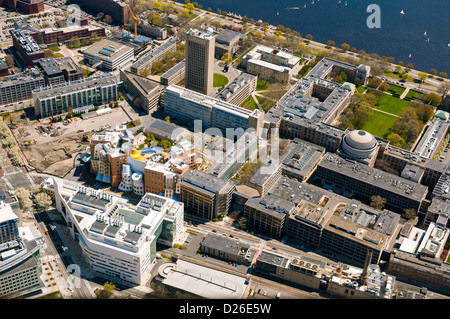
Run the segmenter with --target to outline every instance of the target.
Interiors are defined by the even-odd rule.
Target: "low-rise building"
[[[124,82],[126,90],[134,97],[134,101],[135,105],[139,106],[148,114],[152,114],[157,110],[161,103],[160,104],[161,97],[163,93],[163,86],[157,82],[140,75],[124,70],[120,70],[120,80]]]
[[[247,226],[271,237],[281,238],[285,233],[286,229],[285,228],[289,215],[293,213],[295,209],[295,204],[275,195],[268,194],[259,198],[249,198],[244,205],[244,216],[247,220]]]
[[[196,170],[189,170],[183,176],[181,184],[181,200],[184,204],[186,213],[190,214],[209,220],[224,217],[228,213],[231,206],[232,195],[236,186],[228,181],[224,181],[210,174]]]
[[[173,84],[177,84],[185,78],[185,60],[183,60],[167,71],[163,74],[161,75],[160,79],[160,83],[163,85],[167,86]]]
[[[237,51],[238,45],[244,34],[232,30],[226,29],[222,31],[222,32],[215,36],[215,58],[220,60],[225,53],[229,53],[233,54]]]
[[[110,102],[118,99],[118,82],[114,74],[110,73],[105,74],[88,78],[84,78],[71,82],[62,83],[58,85],[38,88],[34,89],[32,93],[36,116],[44,117],[57,115],[69,112],[75,112],[78,108],[82,108],[91,105],[104,105]]]
[[[93,68],[99,67],[109,71],[113,71],[121,67],[130,62],[134,59],[134,48],[125,44],[108,39],[103,39],[93,44],[86,49],[82,50],[84,57]]]
[[[246,265],[250,265],[255,257],[257,250],[246,243],[244,243],[234,238],[226,237],[226,234],[224,235],[213,234],[209,233],[202,241],[200,244],[200,250],[201,252],[218,258],[223,260],[230,261]]]
[[[33,38],[30,31],[21,29],[17,29],[11,32],[13,44],[14,48],[15,48],[26,66],[30,67],[33,66],[33,61],[44,57],[44,53],[41,49],[38,44]]]
[[[220,99],[209,96],[175,85],[170,85],[165,89],[164,100],[164,112],[171,117],[193,123],[196,120],[200,120],[203,128],[216,128],[222,131],[222,134],[226,134],[226,130],[232,128],[241,128],[244,130],[251,128],[255,130],[258,137],[262,132],[262,128],[264,121],[264,113],[257,109],[253,111],[231,104]]]
[[[46,81],[46,86],[56,85],[61,83],[74,81],[79,80],[83,78],[83,74],[81,70],[71,57],[64,57],[53,59],[55,58],[42,58],[34,62],[35,64],[43,75]]]
[[[45,87],[45,80],[44,76],[40,73],[38,69],[34,68],[25,71],[24,73],[2,77],[0,84],[0,104],[3,105],[20,101],[27,100],[32,98],[32,91],[41,87]]]
[[[218,93],[213,96],[222,100],[235,105],[240,105],[255,91],[257,84],[257,76],[244,72],[236,78]]]
[[[130,70],[132,73],[139,74],[146,69],[151,69],[152,64],[157,61],[160,61],[166,52],[171,52],[176,50],[176,42],[170,39],[169,40],[160,45],[148,52],[139,57],[137,61],[130,66]]]

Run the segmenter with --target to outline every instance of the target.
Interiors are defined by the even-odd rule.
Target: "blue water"
[[[337,0],[315,0],[313,6],[309,0],[196,0],[204,9],[211,7],[215,13],[219,9],[269,23],[275,26],[279,24],[297,31],[303,36],[309,34],[313,35],[313,40],[324,43],[331,39],[339,45],[345,42],[360,50],[364,50],[368,53],[376,53],[381,56],[391,56],[406,63],[412,63],[415,69],[427,72],[434,67],[439,72],[446,72],[450,77],[450,50],[447,46],[450,42],[450,0],[347,0],[347,6],[344,6],[345,0],[341,0],[341,6]],[[381,28],[368,29],[366,21],[371,13],[366,12],[367,6],[372,3],[379,5],[381,13]],[[287,7],[299,7],[299,10],[288,10]],[[426,43],[425,30],[430,41]],[[405,14],[401,15],[400,10],[404,10]],[[307,7],[303,8],[305,3]]]

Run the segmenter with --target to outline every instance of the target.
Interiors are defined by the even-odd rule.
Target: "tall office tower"
[[[211,32],[205,33],[201,32],[195,29],[190,29],[186,38],[186,54],[185,61],[186,65],[185,76],[185,88],[207,95],[211,95],[213,92],[214,56],[215,48],[215,39]]]

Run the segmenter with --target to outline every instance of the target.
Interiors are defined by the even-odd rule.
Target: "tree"
[[[110,283],[106,282],[103,286],[103,288],[100,292],[99,296],[97,297],[102,298],[109,298],[114,290],[116,289],[116,287],[113,283],[109,282]]]
[[[389,87],[387,83],[383,82],[378,88],[378,90],[385,92],[387,91],[388,87]]]
[[[333,47],[337,44],[332,40],[328,40],[327,43],[328,46]]]
[[[414,65],[411,63],[409,63],[405,66],[410,69],[414,69]]]
[[[434,114],[434,110],[432,106],[428,104],[423,104],[418,107],[417,106],[416,112],[418,116],[418,119],[422,121],[423,123],[427,123],[433,116]]]
[[[428,78],[428,74],[424,72],[420,72],[419,71],[418,76],[422,83]]]
[[[437,70],[433,68],[434,69],[432,69],[428,72],[432,75],[437,75]]]
[[[52,50],[46,49],[42,52],[44,53],[44,58],[49,58],[53,56],[54,52]]]
[[[402,74],[401,77],[404,81],[407,81],[409,78],[409,74],[405,72],[405,73]]]
[[[400,73],[402,73],[404,70],[402,66],[398,64],[395,69],[395,72]]]
[[[350,49],[350,45],[346,43],[342,43],[344,44],[341,44],[341,48],[344,50],[348,51]]]
[[[80,47],[80,42],[79,38],[75,37],[71,37],[73,38],[70,38],[69,43],[69,47],[72,48],[76,48]]]
[[[386,199],[382,197],[379,195],[372,195],[370,199],[371,203],[370,202],[370,206],[375,208],[376,209],[381,210],[383,209],[386,202]]]
[[[28,190],[22,187],[18,187],[14,192],[14,195],[18,198],[20,205],[23,210],[25,210],[31,207],[33,203],[30,198],[30,194]]]
[[[308,40],[312,40],[313,38],[314,37],[310,34],[308,34],[304,37]]]
[[[195,11],[195,7],[192,3],[188,3],[183,6],[183,7],[187,9],[188,9],[190,14],[194,11]]]
[[[341,72],[340,74],[336,76],[336,80],[337,82],[342,84],[343,83],[347,81],[347,76],[345,72]]]
[[[160,73],[163,69],[164,65],[163,63],[159,61],[155,61],[152,65],[151,68],[151,72],[154,74]]]
[[[161,9],[162,5],[160,2],[156,1],[154,2],[153,3],[153,8],[159,10]]]
[[[426,94],[425,100],[433,105],[438,105],[442,102],[442,98],[437,94],[432,92],[427,95]]]
[[[5,54],[5,61],[11,69],[12,68],[14,67],[14,59],[12,55],[11,54],[7,54],[6,56]]]
[[[140,74],[141,76],[148,77],[150,75],[150,71],[148,69],[144,69]]]
[[[407,208],[409,209],[404,209],[404,213],[400,216],[403,218],[408,220],[412,220],[416,218],[417,216],[417,212],[416,210],[412,208]]]
[[[101,20],[103,18],[104,14],[103,12],[99,12],[97,15],[97,19]]]
[[[381,79],[374,77],[375,78],[371,78],[368,82],[367,86],[371,88],[375,88],[375,89],[379,87],[383,81]]]
[[[262,33],[258,31],[256,31],[255,33],[254,31],[253,37],[257,39],[262,40],[263,38],[264,37]]]
[[[226,65],[229,65],[232,61],[233,58],[231,53],[229,52],[227,52],[222,56],[221,61],[225,62]]]
[[[403,147],[403,146],[405,142],[403,138],[399,135],[396,133],[392,133],[387,136],[387,140],[389,140],[390,144],[397,147]]]
[[[52,200],[50,196],[47,194],[43,192],[36,194],[34,198],[35,203],[39,209],[45,210],[46,209],[52,204]]]
[[[111,16],[107,15],[105,15],[103,19],[103,22],[107,24],[112,24],[113,22],[113,20]]]
[[[170,116],[166,116],[165,119],[166,122],[170,123]]]
[[[439,75],[439,77],[443,78],[447,78],[448,74],[447,76],[447,73],[443,72],[440,72]]]
[[[241,219],[240,217],[238,221],[239,227],[239,228],[243,230],[247,229],[247,219],[245,217],[241,217]]]

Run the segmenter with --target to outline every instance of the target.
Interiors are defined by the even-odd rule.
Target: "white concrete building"
[[[183,203],[152,194],[145,194],[137,205],[131,205],[127,200],[111,194],[105,193],[56,178],[47,180],[43,187],[48,191],[53,191],[55,195],[55,205],[65,220],[74,239],[78,240],[87,263],[98,274],[110,280],[120,280],[126,283],[141,285],[147,282],[156,257],[156,242],[171,246],[183,229],[184,207]]]

